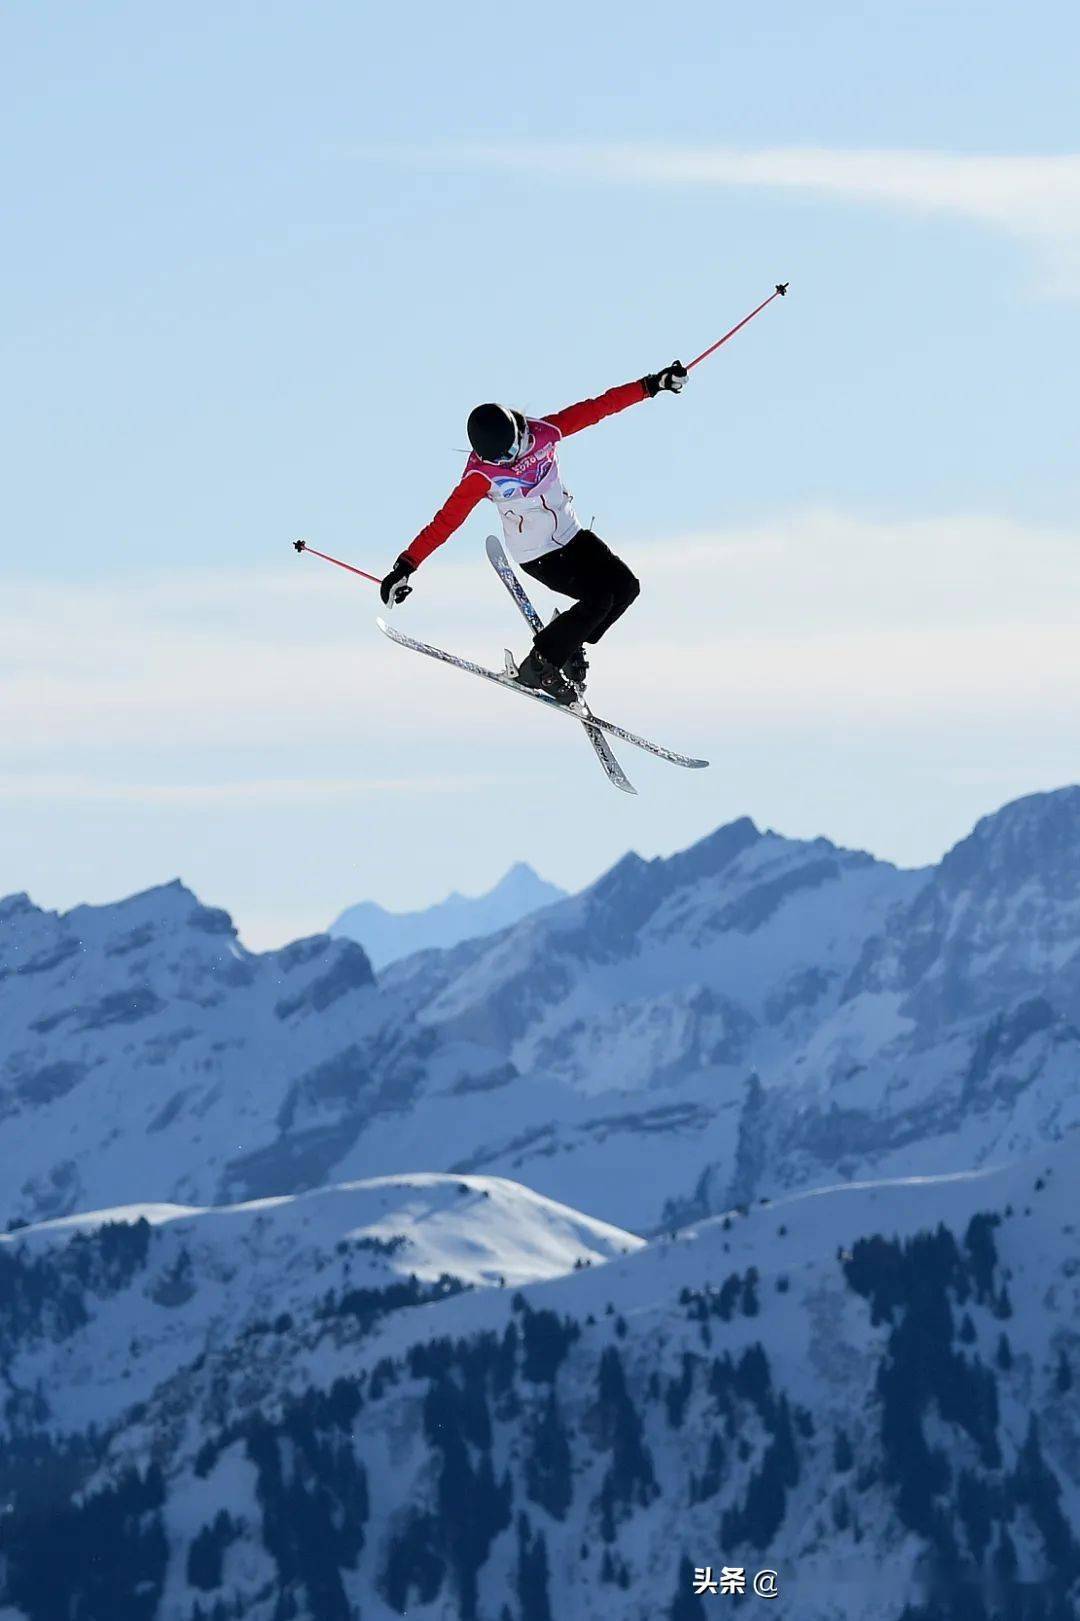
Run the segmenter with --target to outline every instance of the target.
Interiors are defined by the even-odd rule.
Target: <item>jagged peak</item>
[[[754,838],[760,838],[762,834],[753,819],[747,815],[743,815],[728,823],[722,824],[698,843],[707,844],[721,838],[729,839],[735,836],[744,837],[749,834]]]
[[[92,930],[110,923],[125,929],[146,924],[170,927],[189,927],[206,934],[236,938],[237,932],[230,915],[222,909],[205,906],[194,893],[179,877],[112,902],[80,904],[61,915],[63,924],[78,930]]]
[[[1007,802],[998,809],[981,817],[973,830],[973,836],[981,832],[985,836],[995,830],[1029,828],[1068,818],[1074,826],[1080,826],[1080,785],[1065,785],[1059,788],[1031,793]]]
[[[80,903],[61,915],[66,919],[73,917],[77,914],[96,915],[128,909],[141,909],[148,904],[159,904],[163,910],[174,912],[200,904],[197,896],[178,878],[155,885],[114,901],[96,903],[88,902]]]
[[[941,860],[937,875],[946,888],[965,889],[976,877],[1016,884],[1035,877],[1056,889],[1062,883],[1070,893],[1077,885],[1077,858],[1080,853],[1080,785],[1069,786],[1024,796],[979,819],[971,833],[954,845]]]
[[[669,858],[666,867],[672,881],[680,885],[696,882],[720,873],[747,850],[765,838],[750,816],[742,816],[722,825],[686,849]]]
[[[0,898],[0,923],[8,922],[17,918],[45,915],[44,911],[33,903],[26,892],[14,892]]]
[[[543,879],[527,861],[519,860],[512,865],[498,882],[494,889],[501,890],[524,883],[531,885],[543,885],[547,888],[547,881]]]
[[[657,857],[648,861],[635,851],[629,851],[601,876],[585,893],[594,900],[607,901],[628,891],[636,893],[642,883],[657,901],[664,891],[690,884],[720,872],[763,836],[750,817],[743,816],[728,824],[724,824],[689,847],[669,857]]]
[[[616,890],[623,884],[651,865],[634,850],[627,852],[590,885],[585,892],[588,895],[602,898]]]

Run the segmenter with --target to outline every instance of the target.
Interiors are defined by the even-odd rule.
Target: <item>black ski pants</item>
[[[639,595],[640,584],[630,569],[590,530],[582,530],[562,547],[521,565],[523,571],[556,593],[576,599],[574,606],[562,613],[536,635],[534,645],[539,653],[559,668],[586,642],[594,645]]]

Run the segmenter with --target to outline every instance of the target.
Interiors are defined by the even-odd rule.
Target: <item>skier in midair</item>
[[[468,418],[467,431],[472,450],[460,481],[436,515],[399,556],[379,587],[384,604],[399,603],[410,593],[409,578],[426,557],[449,538],[483,497],[492,500],[500,512],[507,551],[522,570],[555,592],[573,599],[575,604],[538,632],[531,650],[518,667],[517,681],[568,704],[575,700],[574,684],[582,685],[588,669],[583,644],[595,644],[638,596],[640,587],[633,573],[594,532],[581,526],[558,468],[558,441],[660,392],[680,393],[689,372],[677,360],[659,371],[543,417],[529,417],[515,409],[492,403],[477,405]]]

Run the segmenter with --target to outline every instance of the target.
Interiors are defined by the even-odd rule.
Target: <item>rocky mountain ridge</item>
[[[1076,1083],[1080,1014],[1080,789],[1022,799],[985,820],[935,868],[910,873],[823,840],[789,840],[739,819],[667,861],[627,856],[592,887],[491,937],[406,959],[376,977],[360,947],[321,935],[260,956],[242,950],[229,920],[174,884],[115,905],[50,915],[17,896],[0,903],[0,1005],[6,1039],[0,1067],[0,1128],[17,1175],[5,1188],[3,1219],[35,1220],[120,1203],[222,1204],[403,1171],[507,1176],[588,1214],[642,1234],[756,1197],[847,1178],[958,1170],[1012,1158],[1061,1138],[1080,1117]]]

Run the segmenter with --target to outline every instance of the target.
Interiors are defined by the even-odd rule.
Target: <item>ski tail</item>
[[[543,628],[543,623],[511,565],[500,540],[495,535],[488,535],[486,542],[486,554],[534,635]]]

